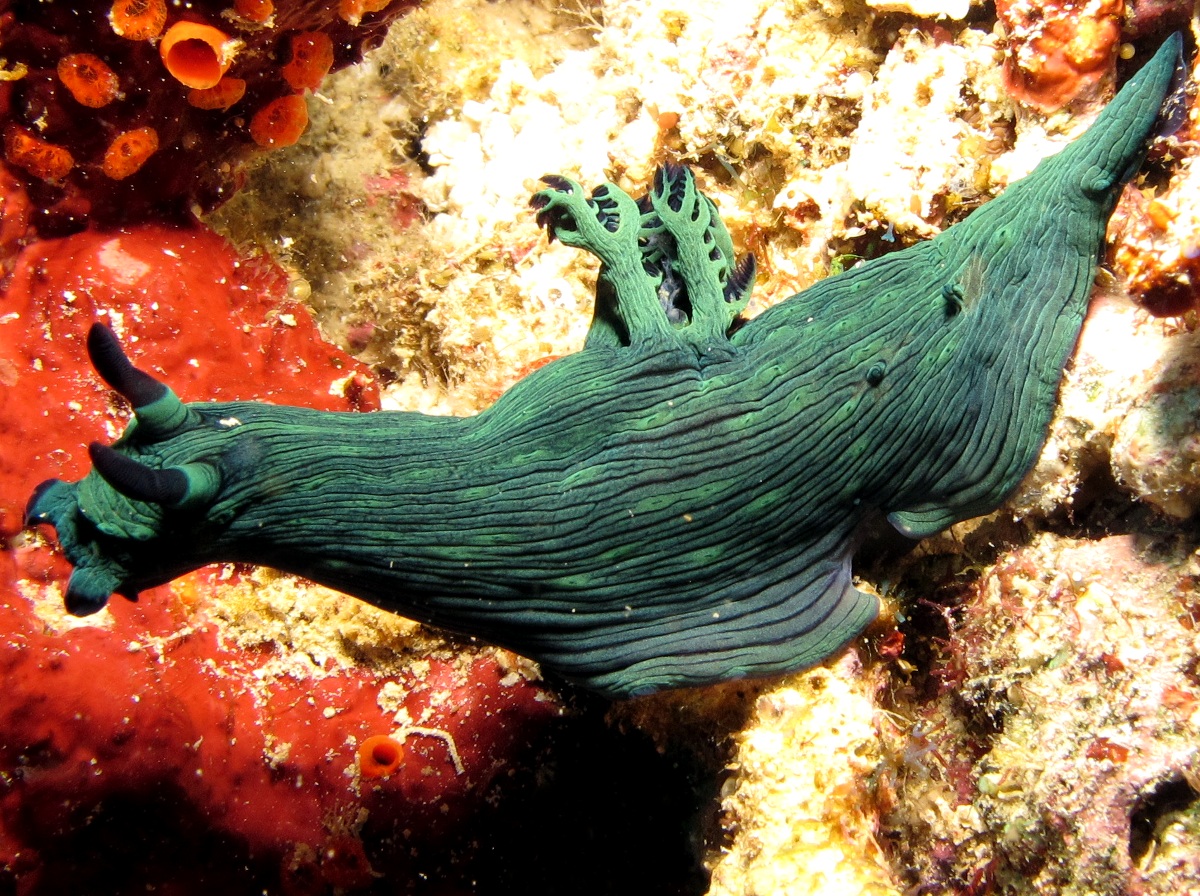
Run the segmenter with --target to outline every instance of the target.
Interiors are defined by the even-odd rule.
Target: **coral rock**
[[[930,706],[908,710],[938,718],[932,749],[921,759],[903,755],[897,770],[901,797],[894,814],[893,843],[944,844],[939,863],[907,859],[912,892],[964,892],[946,885],[951,881],[992,881],[986,892],[1103,896],[1138,893],[1192,893],[1197,881],[1196,837],[1182,829],[1200,806],[1200,700],[1194,675],[1198,660],[1196,581],[1200,556],[1188,539],[1116,536],[1080,541],[1042,532],[1027,545],[1003,553],[968,590],[944,639],[939,639],[931,674],[955,683]]]
[[[865,685],[856,656],[851,655],[837,664],[794,676],[759,696],[747,728],[742,732],[722,808],[733,841],[712,862],[713,884],[709,896],[753,896],[770,893],[857,894],[864,896],[897,896],[899,889],[873,833],[878,823],[878,811],[871,797],[868,780],[879,759],[874,719],[876,710]]]

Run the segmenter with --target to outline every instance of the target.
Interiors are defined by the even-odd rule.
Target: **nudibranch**
[[[94,325],[87,346],[97,373],[133,405],[134,419],[115,446],[91,445],[92,471],[78,483],[49,480],[31,498],[28,521],[52,524],[73,569],[65,600],[73,614],[97,612],[114,591],[129,596],[212,561],[252,562],[294,572],[406,616],[506,646],[579,683],[614,697],[805,668],[841,649],[878,614],[878,600],[852,587],[850,560],[863,525],[882,518],[916,539],[996,508],[1032,465],[1044,441],[1062,373],[1084,318],[1108,219],[1124,183],[1137,171],[1177,72],[1177,35],[1125,86],[1082,137],[938,237],[832,277],[745,322],[739,318],[753,287],[753,258],[739,262],[714,206],[683,167],[663,167],[640,203],[610,183],[587,194],[574,181],[551,176],[532,202],[549,234],[602,260],[594,317],[584,348],[528,375],[477,417],[440,418],[404,412],[330,413],[250,402],[183,404],[168,387],[131,365],[110,330]]]

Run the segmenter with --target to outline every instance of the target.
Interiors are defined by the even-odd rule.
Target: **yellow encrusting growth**
[[[224,636],[244,648],[278,646],[264,674],[290,674],[297,677],[320,676],[334,668],[348,668],[368,664],[377,669],[396,673],[428,666],[429,657],[458,658],[468,649],[411,621],[298,578],[260,568],[218,589],[206,612],[220,628]],[[203,572],[181,579],[175,587],[186,590],[188,582]],[[479,648],[491,652],[496,648]]]
[[[877,711],[854,658],[797,675],[759,696],[750,722],[741,734],[733,766],[735,776],[722,805],[726,826],[733,831],[732,845],[711,861],[712,885],[708,896],[772,896],[784,893],[804,893],[810,896],[899,896],[900,891],[874,834],[879,822],[869,782],[882,757],[874,720]]]

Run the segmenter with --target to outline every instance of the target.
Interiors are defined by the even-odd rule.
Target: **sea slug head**
[[[26,525],[47,524],[55,526],[60,546],[75,568],[67,587],[66,605],[74,615],[86,615],[103,609],[110,595],[117,592],[133,600],[140,589],[157,585],[207,561],[194,555],[199,533],[223,525],[228,516],[225,506],[215,506],[224,485],[241,474],[247,438],[220,418],[226,405],[205,405],[203,411],[184,405],[167,386],[132,365],[111,330],[97,323],[88,334],[88,353],[99,375],[133,407],[134,417],[122,438],[113,446],[94,443],[88,447],[94,470],[76,484],[51,479],[37,487],[26,510]]]

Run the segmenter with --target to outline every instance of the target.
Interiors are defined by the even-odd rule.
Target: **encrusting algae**
[[[863,794],[863,781],[872,779],[884,762],[877,726],[879,709],[853,652],[839,662],[785,680],[757,697],[747,727],[734,738],[738,742],[729,768],[733,774],[722,796],[722,822],[738,832],[730,845],[709,858],[712,881],[708,896],[745,896],[788,892],[799,885],[814,893],[852,893],[867,896],[899,896],[903,889],[878,839],[880,812]]]

